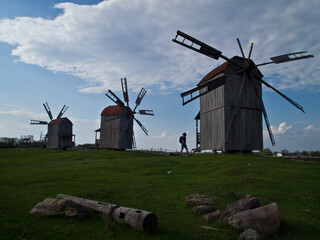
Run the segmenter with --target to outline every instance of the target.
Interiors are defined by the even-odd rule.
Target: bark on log
[[[76,204],[89,209],[102,213],[104,217],[112,217],[116,221],[128,225],[133,228],[142,231],[149,233],[154,231],[157,227],[158,221],[156,215],[151,212],[146,211],[132,208],[122,207],[114,204],[96,201],[67,195],[62,194],[58,194],[57,197],[59,199],[66,199],[70,200]]]

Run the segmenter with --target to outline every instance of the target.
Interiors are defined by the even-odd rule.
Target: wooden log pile
[[[103,219],[109,224],[112,220],[129,226],[135,229],[143,232],[150,233],[156,230],[158,223],[157,217],[154,213],[143,210],[119,206],[115,204],[107,203],[73,196],[62,194],[58,194],[56,199],[47,199],[40,203],[39,203],[32,209],[30,213],[34,215],[49,215],[58,214],[66,210],[66,216],[84,216],[88,209],[102,214]],[[75,208],[69,208],[76,205],[86,208],[84,210],[80,210]],[[69,203],[62,206],[61,203]],[[47,208],[50,211],[46,211]],[[59,207],[55,206],[59,205]],[[48,214],[44,213],[48,212]]]

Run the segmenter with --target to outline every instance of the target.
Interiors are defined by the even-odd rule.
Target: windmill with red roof
[[[72,131],[72,127],[73,125],[71,121],[67,118],[62,116],[68,108],[65,104],[61,110],[56,119],[53,119],[53,117],[49,106],[47,102],[43,104],[43,105],[49,117],[50,121],[50,122],[38,120],[31,120],[30,124],[35,125],[48,125],[48,132],[45,137],[46,147],[52,149],[65,149],[69,147],[73,147],[75,145],[75,141],[74,140],[75,136]]]
[[[106,96],[113,101],[116,105],[109,106],[104,109],[101,114],[101,123],[100,128],[96,130],[96,142],[99,146],[99,148],[108,149],[118,149],[123,150],[128,149],[132,149],[136,148],[136,144],[135,140],[133,127],[134,121],[138,124],[145,134],[148,135],[148,131],[142,124],[135,116],[135,114],[145,115],[149,115],[154,116],[153,110],[142,110],[136,111],[147,91],[146,89],[142,88],[138,95],[136,100],[134,109],[132,110],[129,105],[129,100],[127,84],[127,78],[121,78],[121,82],[123,95],[125,103],[118,97],[109,89]],[[100,138],[97,136],[100,132]]]
[[[304,55],[307,51],[292,53],[271,57],[271,61],[256,65],[251,59],[250,60],[253,47],[252,42],[249,52],[248,57],[245,56],[241,45],[239,39],[237,40],[242,56],[243,57],[236,56],[230,59],[223,55],[222,52],[178,30],[176,36],[172,41],[199,53],[203,54],[216,60],[221,58],[227,61],[210,72],[200,81],[196,87],[181,94],[182,100],[184,105],[200,97],[200,111],[196,117],[197,139],[197,150],[220,150],[224,152],[262,150],[263,148],[263,139],[262,116],[263,114],[272,145],[275,145],[275,142],[262,98],[262,84],[272,89],[304,113],[303,107],[273,87],[262,79],[263,76],[257,67],[270,64],[276,64],[313,57],[313,55]],[[198,122],[200,119],[200,133],[198,130]]]

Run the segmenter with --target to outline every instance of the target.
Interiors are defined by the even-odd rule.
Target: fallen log
[[[146,211],[132,208],[124,207],[119,206],[114,204],[97,201],[63,194],[58,194],[57,197],[59,199],[66,199],[70,200],[74,203],[88,209],[98,212],[102,213],[104,219],[112,218],[116,221],[127,225],[137,230],[142,231],[148,233],[155,231],[157,227],[158,223],[157,216],[151,212]]]

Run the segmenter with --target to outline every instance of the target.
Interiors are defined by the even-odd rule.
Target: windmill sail
[[[153,110],[139,110],[139,114],[142,115],[150,115],[154,116]]]
[[[66,105],[64,105],[61,110],[58,116],[57,115],[57,119],[61,118],[62,116],[68,108]]]
[[[51,111],[47,102],[44,104],[43,105],[51,121],[53,118]]]
[[[124,106],[124,104],[113,92],[109,89],[107,93],[105,95],[119,106],[122,107]]]
[[[134,107],[133,111],[134,113],[136,109],[140,104],[147,91],[148,90],[146,90],[143,88],[142,88],[139,93],[137,97],[135,104],[136,103],[135,109]]]
[[[147,135],[148,135],[148,131],[147,130],[142,124],[139,120],[134,117],[133,116],[134,119],[145,133]]]
[[[127,79],[125,78],[121,78],[121,82],[123,94],[124,100],[127,104],[128,108],[129,106],[129,99],[127,85]]]
[[[256,65],[258,66],[261,66],[275,63],[276,64],[284,63],[286,62],[300,60],[314,57],[314,55],[305,55],[303,54],[308,52],[306,51],[302,51],[300,52],[290,53],[273,57],[269,58],[273,61],[264,63],[261,64]]]
[[[223,53],[218,50],[186,34],[178,30],[175,39],[172,39],[172,41],[183,46],[200,53],[217,60],[221,57],[222,54]],[[186,44],[185,39],[190,40],[188,41],[192,43],[190,45]],[[182,40],[181,40],[177,37],[181,36],[184,39]]]
[[[31,121],[30,124],[35,125],[46,125],[49,123],[47,121],[35,120],[29,120]]]
[[[198,86],[183,93],[181,93],[182,101],[182,105],[186,105],[186,104],[215,89],[223,85],[226,81],[226,77],[224,76],[221,77],[216,79],[215,79],[205,84]],[[207,87],[206,91],[200,93],[200,90],[206,87]],[[190,97],[189,99],[185,100],[186,97]],[[196,95],[192,95],[195,93],[196,93]]]

